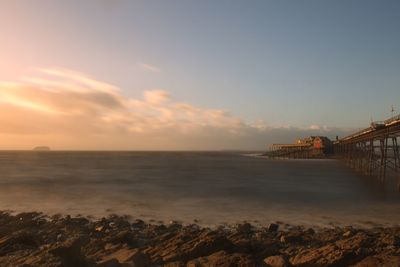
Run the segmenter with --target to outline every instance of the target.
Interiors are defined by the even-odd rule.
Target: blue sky
[[[202,107],[225,110],[250,124],[260,120],[271,126],[307,127],[313,125],[333,127],[356,128],[367,126],[371,117],[376,120],[389,117],[391,104],[400,112],[400,2],[396,1],[193,1],[125,1],[121,0],[73,1],[17,1],[3,1],[0,13],[0,32],[2,39],[0,46],[0,80],[15,80],[37,68],[62,68],[84,73],[95,79],[117,86],[126,98],[140,98],[144,91],[158,89],[166,90],[176,101]]]

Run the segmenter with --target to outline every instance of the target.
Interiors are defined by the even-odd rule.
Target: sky
[[[391,105],[400,114],[400,1],[341,0],[331,1],[256,1],[163,1],[91,0],[86,1],[32,0],[0,0],[0,149],[28,149],[40,145],[48,145],[55,149],[146,150],[175,150],[264,149],[271,143],[293,142],[297,138],[313,135],[342,136],[368,126],[371,120],[381,120],[391,116]]]

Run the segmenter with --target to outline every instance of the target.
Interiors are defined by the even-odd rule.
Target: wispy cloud
[[[139,66],[144,70],[150,72],[158,73],[161,72],[161,69],[153,65],[145,63],[138,63]]]
[[[27,148],[41,144],[49,145],[59,148],[88,149],[207,149],[240,148],[263,149],[270,142],[292,142],[295,138],[313,134],[340,135],[346,131],[313,125],[305,128],[287,127],[271,127],[260,121],[250,124],[224,110],[200,107],[188,103],[175,101],[167,91],[160,89],[144,91],[142,98],[132,98],[124,96],[118,87],[104,82],[98,81],[84,74],[68,70],[58,69],[40,69],[37,75],[23,78],[15,82],[0,82],[0,141],[0,148]]]

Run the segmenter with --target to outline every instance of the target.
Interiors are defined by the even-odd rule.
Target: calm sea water
[[[40,211],[48,213],[79,214],[98,217],[113,213],[130,215],[134,218],[161,221],[176,220],[191,224],[195,220],[204,225],[211,225],[247,221],[261,225],[276,221],[287,223],[318,226],[337,225],[348,225],[369,226],[377,224],[387,225],[400,224],[400,194],[390,189],[382,188],[374,179],[359,175],[335,160],[270,160],[233,153],[217,152],[35,152],[0,152],[0,210],[25,211]]]

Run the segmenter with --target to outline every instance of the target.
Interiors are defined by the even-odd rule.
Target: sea
[[[81,151],[2,151],[0,155],[0,210],[15,213],[33,211],[38,211],[50,215],[59,214],[99,218],[113,214],[126,215],[133,219],[139,219],[156,223],[167,223],[175,221],[187,224],[195,223],[205,226],[227,225],[246,222],[262,226],[277,222],[283,225],[299,225],[317,227],[331,227],[351,225],[357,227],[391,226],[400,224],[400,193],[391,186],[384,186],[375,179],[356,172],[337,160],[332,159],[300,160],[274,160],[240,152],[106,152]]]

